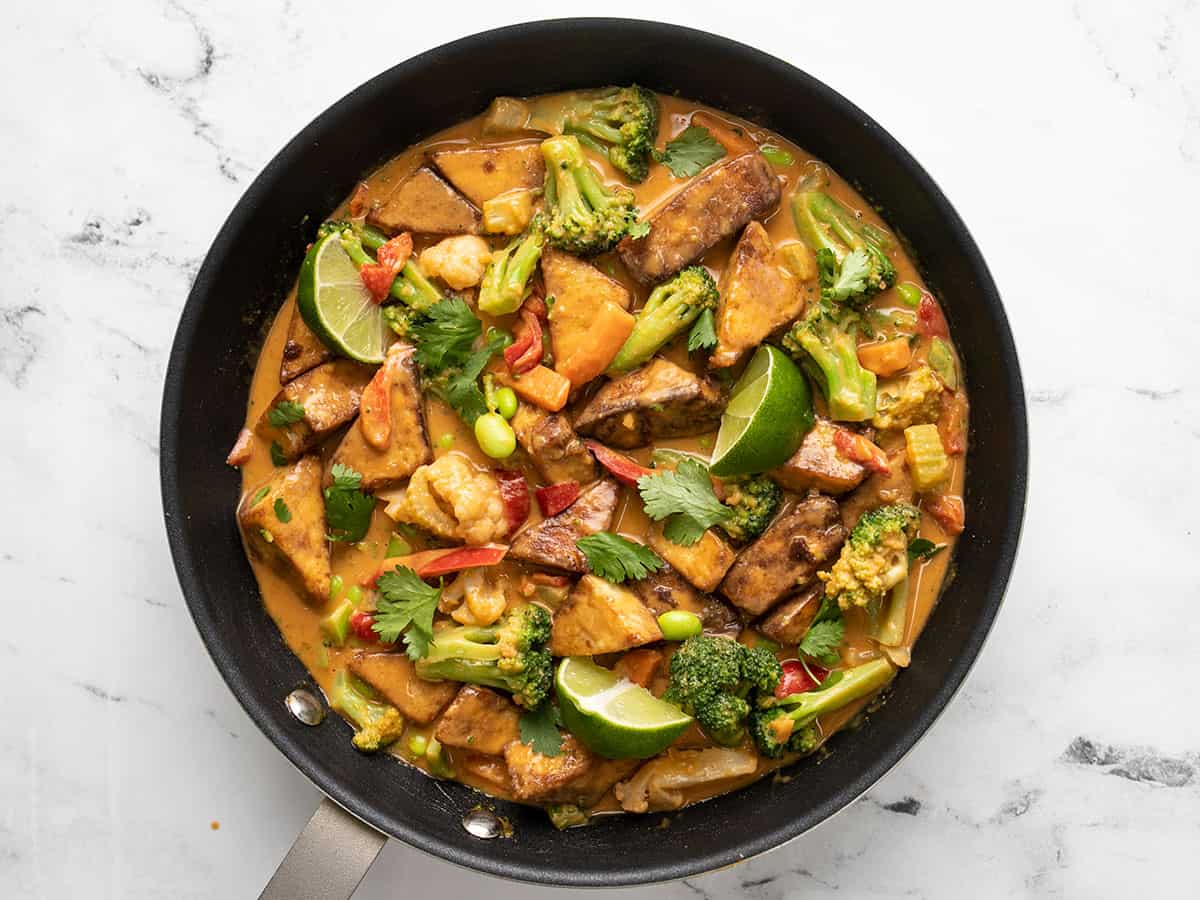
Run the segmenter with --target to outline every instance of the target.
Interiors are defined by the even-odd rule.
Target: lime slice
[[[339,234],[333,233],[319,240],[308,252],[301,267],[297,295],[298,308],[304,321],[330,349],[355,361],[370,364],[382,364],[391,336],[383,316],[382,307],[372,301],[370,293],[362,283],[357,268],[342,246]]]
[[[662,751],[690,725],[692,719],[674,706],[657,698],[647,690],[584,658],[564,658],[557,669],[556,688],[564,725],[590,749],[600,755],[611,759],[648,758]]]
[[[797,449],[814,419],[810,387],[802,372],[783,352],[771,345],[763,345],[758,349],[732,391],[730,401],[723,415],[714,447],[710,471],[718,478],[764,472],[785,462]]]

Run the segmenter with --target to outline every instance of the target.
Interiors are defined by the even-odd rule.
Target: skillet
[[[201,637],[231,690],[264,734],[333,802],[323,805],[264,896],[348,896],[387,835],[461,866],[523,881],[572,886],[617,886],[672,880],[719,868],[781,845],[849,805],[900,760],[946,707],[976,658],[1001,604],[1017,547],[1025,501],[1027,470],[1027,422],[1018,358],[996,286],[964,223],[926,172],[887,132],[854,105],[806,73],[746,45],[680,26],[621,19],[564,19],[524,24],[478,34],[426,52],[379,75],[330,107],[287,144],[252,183],[221,229],[202,265],[183,310],[166,373],[161,422],[161,480],[167,533],[181,587]],[[923,275],[942,302],[962,358],[972,404],[965,503],[967,527],[956,552],[956,572],[922,636],[914,665],[899,676],[887,702],[854,734],[835,737],[827,760],[801,762],[786,785],[769,778],[676,815],[664,832],[660,815],[603,817],[587,828],[556,832],[542,811],[486,798],[456,783],[437,782],[385,755],[363,756],[351,747],[349,728],[333,715],[315,729],[299,724],[282,702],[290,691],[311,682],[263,608],[233,520],[240,476],[223,461],[240,427],[256,350],[295,274],[316,225],[370,169],[433,132],[480,112],[495,94],[520,95],[630,82],[704,102],[779,132],[822,158],[879,206],[887,222],[911,244]],[[483,801],[513,824],[512,838],[486,841],[464,831],[462,817]]]

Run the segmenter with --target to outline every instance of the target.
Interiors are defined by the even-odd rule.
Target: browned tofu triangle
[[[588,573],[577,583],[562,606],[555,612],[549,649],[553,656],[589,656],[623,651],[662,639],[662,633],[655,617],[633,591]]]
[[[285,384],[317,366],[332,359],[334,355],[309,327],[304,321],[295,302],[291,300],[291,311],[287,337],[282,354],[280,373],[280,383]]]
[[[483,203],[509,190],[539,188],[544,182],[544,164],[538,141],[491,147],[469,147],[440,150],[431,153],[430,157],[434,165],[452,185],[478,207],[482,207]]]
[[[579,573],[588,571],[586,555],[576,546],[580,538],[606,530],[611,525],[618,501],[618,487],[615,481],[605,478],[587,487],[576,501],[564,511],[520,532],[511,545],[508,556],[512,559]]]
[[[428,681],[419,677],[411,660],[403,652],[376,652],[356,651],[350,662],[351,671],[374,688],[406,718],[418,724],[429,724],[451,702],[459,688],[459,683]]]
[[[398,184],[380,206],[369,213],[368,218],[371,223],[389,232],[406,231],[437,234],[478,234],[481,227],[481,214],[472,204],[430,168],[422,167]]]
[[[297,458],[317,444],[326,436],[358,414],[362,390],[372,373],[370,368],[345,360],[337,360],[317,367],[287,383],[273,399],[256,424],[255,431],[264,441],[277,443],[285,459],[291,460]],[[269,419],[270,411],[283,401],[300,404],[304,412],[302,420],[283,426],[272,425]]]

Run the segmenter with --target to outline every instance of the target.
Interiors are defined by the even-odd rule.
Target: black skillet
[[[166,375],[161,428],[161,473],[166,525],[181,586],[201,636],[225,680],[250,716],[291,762],[354,819],[329,804],[289,858],[293,881],[276,880],[273,896],[294,892],[296,866],[306,863],[307,895],[347,895],[383,840],[355,819],[413,846],[479,872],[555,885],[610,886],[665,881],[715,869],[781,845],[849,805],[904,756],[946,706],[976,658],[1000,605],[1016,551],[1024,506],[1027,468],[1026,413],[1017,355],[996,287],[966,227],[931,178],[887,132],[839,94],[787,63],[718,36],[667,24],[615,19],[569,19],[525,24],[467,37],[404,62],[358,88],[315,119],[272,160],[236,206],[213,243],[184,308]],[[925,277],[944,303],[964,365],[972,403],[965,531],[957,552],[956,573],[920,641],[914,664],[899,677],[889,700],[860,731],[833,739],[831,756],[819,766],[802,763],[786,785],[770,779],[688,810],[663,830],[660,815],[607,817],[586,828],[556,832],[542,812],[502,802],[494,805],[514,825],[511,839],[481,840],[465,832],[461,819],[482,797],[457,784],[438,783],[384,755],[365,757],[351,748],[349,727],[333,716],[314,729],[298,723],[284,706],[284,695],[310,680],[264,611],[233,522],[240,478],[223,460],[241,424],[255,350],[294,277],[317,223],[374,167],[430,133],[481,112],[494,95],[527,95],[579,87],[632,82],[704,102],[770,128],[819,155],[859,188],[911,243]],[[347,836],[358,837],[358,857],[333,858]]]

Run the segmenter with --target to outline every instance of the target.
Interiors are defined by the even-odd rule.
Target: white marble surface
[[[647,15],[722,32],[798,63],[869,110],[931,170],[973,229],[1003,291],[1019,344],[1031,403],[1033,474],[1024,544],[1002,617],[967,686],[929,737],[855,807],[786,848],[721,873],[636,892],[649,898],[818,897],[1196,896],[1194,860],[1200,845],[1200,682],[1195,473],[1200,447],[1195,209],[1200,201],[1200,6],[1193,0],[1094,2],[763,4],[730,17],[713,4],[607,2],[613,14]],[[180,307],[210,239],[252,177],[294,132],[354,85],[412,53],[519,16],[511,6],[348,5],[308,0],[130,0],[109,4],[49,0],[6,6],[0,46],[0,450],[0,575],[5,591],[0,639],[0,897],[254,897],[317,803],[317,793],[260,735],[226,690],[198,640],[173,575],[161,525],[157,470],[157,422],[162,374]],[[559,892],[491,882],[391,843],[358,895],[549,897]],[[558,4],[522,3],[526,20],[571,11]]]

